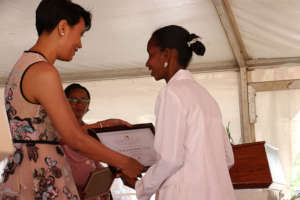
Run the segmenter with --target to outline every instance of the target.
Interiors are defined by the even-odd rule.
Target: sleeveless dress
[[[10,128],[15,150],[14,154],[9,156],[7,164],[2,175],[3,181],[0,185],[0,200],[48,200],[52,199],[59,200],[63,199],[70,200],[78,200],[79,196],[72,176],[71,171],[63,150],[59,144],[59,136],[42,106],[38,104],[34,104],[28,101],[23,94],[21,86],[24,74],[35,63],[43,61],[47,62],[44,56],[37,52],[25,51],[13,68],[9,76],[5,90],[5,105]]]

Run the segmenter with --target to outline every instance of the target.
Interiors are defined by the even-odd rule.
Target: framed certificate
[[[156,159],[156,154],[153,147],[154,141],[154,127],[152,123],[145,124],[136,124],[131,127],[120,126],[118,127],[112,127],[99,129],[95,129],[98,137],[103,144],[111,149],[130,157],[135,159],[145,166],[149,167],[155,163]]]

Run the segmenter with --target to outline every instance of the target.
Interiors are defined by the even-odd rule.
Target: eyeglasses
[[[90,101],[90,99],[83,99],[85,98],[78,99],[72,98],[68,98],[69,102],[76,103],[82,102],[83,103],[89,103]]]

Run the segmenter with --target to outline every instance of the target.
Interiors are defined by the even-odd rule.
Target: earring
[[[168,64],[168,62],[164,62],[164,68],[167,68]]]

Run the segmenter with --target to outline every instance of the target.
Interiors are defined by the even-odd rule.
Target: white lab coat
[[[136,183],[135,187],[137,194],[138,200],[148,200],[155,192],[159,191],[159,200],[234,200],[235,197],[229,173],[229,168],[234,164],[233,152],[223,125],[220,109],[212,96],[192,78],[192,74],[186,70],[179,70],[162,90],[157,99],[155,108],[156,122],[154,147],[157,153],[157,162],[149,168],[144,177]]]

